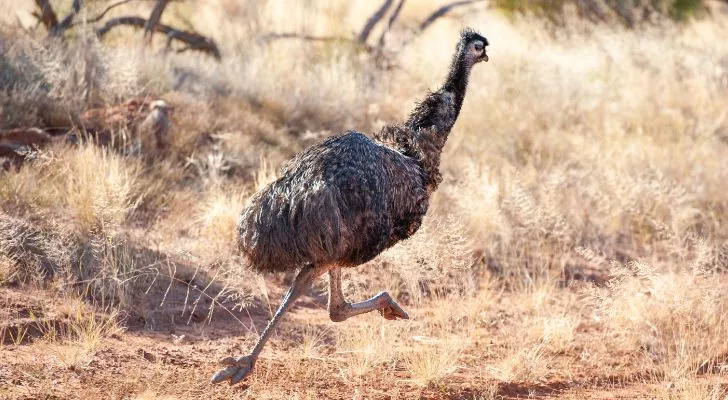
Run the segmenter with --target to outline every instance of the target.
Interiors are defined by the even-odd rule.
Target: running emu
[[[474,64],[489,60],[486,53],[487,39],[471,29],[465,29],[462,33],[446,80],[439,90],[428,95],[414,110],[405,124],[385,126],[373,139],[352,131],[330,138],[299,153],[283,168],[281,177],[254,195],[239,221],[239,248],[254,268],[266,272],[300,270],[273,318],[267,326],[250,354],[239,358],[228,357],[219,362],[225,367],[212,377],[213,384],[229,380],[231,385],[238,383],[251,373],[258,356],[272,331],[285,312],[316,278],[328,271],[329,275],[328,311],[332,321],[339,322],[356,315],[377,310],[387,320],[407,319],[409,315],[384,291],[368,300],[357,303],[346,302],[341,289],[341,268],[358,266],[370,260],[394,244],[411,236],[417,231],[428,208],[428,199],[441,181],[439,167],[441,151],[458,116],[465,94],[469,74]]]

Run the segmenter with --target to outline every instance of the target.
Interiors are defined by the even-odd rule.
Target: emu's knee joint
[[[346,320],[348,318],[347,307],[335,307],[337,308],[330,309],[329,312],[329,316],[332,322],[342,322]]]

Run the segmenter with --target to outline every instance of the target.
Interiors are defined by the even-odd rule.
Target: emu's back
[[[350,132],[328,139],[299,153],[283,168],[281,177],[254,195],[242,214],[238,224],[240,250],[253,268],[262,271],[277,271],[294,270],[305,264],[352,266],[366,262],[398,241],[408,237],[417,230],[427,209],[427,197],[424,184],[424,173],[415,161],[356,132]]]

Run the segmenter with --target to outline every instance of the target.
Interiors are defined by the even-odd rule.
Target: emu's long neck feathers
[[[462,44],[453,58],[447,78],[439,90],[428,95],[413,111],[405,124],[406,127],[416,132],[421,129],[428,129],[432,127],[440,134],[446,138],[458,117],[464,98],[472,65],[465,61],[464,57],[465,53]]]
[[[442,179],[439,171],[440,157],[449,133],[459,114],[465,94],[468,78],[472,65],[464,59],[464,44],[461,43],[454,57],[446,80],[439,90],[430,94],[413,110],[404,126],[392,125],[385,126],[375,137],[379,141],[396,149],[406,155],[417,159],[425,174],[425,184],[428,194],[435,190]]]
[[[468,83],[469,76],[472,66],[465,62],[460,51],[453,58],[448,75],[440,91],[443,92],[450,92],[454,94],[454,103],[452,107],[454,108],[454,115],[452,121],[453,125],[457,118],[461,108],[465,95]],[[450,124],[448,131],[453,127]]]
[[[396,149],[406,155],[417,159],[424,173],[426,191],[428,195],[436,189],[442,179],[439,171],[440,157],[449,133],[457,118],[464,98],[469,73],[472,66],[463,57],[464,51],[462,43],[452,62],[446,81],[438,91],[431,93],[413,110],[404,126],[394,125],[385,126],[375,137],[379,141]]]

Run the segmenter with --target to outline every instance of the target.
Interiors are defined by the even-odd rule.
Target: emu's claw
[[[388,320],[405,319],[409,319],[408,314],[392,299],[388,297],[387,305],[382,308],[378,310],[381,316]]]
[[[215,373],[211,379],[211,383],[216,384],[230,379],[230,385],[235,385],[244,379],[252,372],[255,362],[255,357],[248,355],[236,359],[232,357],[226,357],[219,362],[224,368]]]

